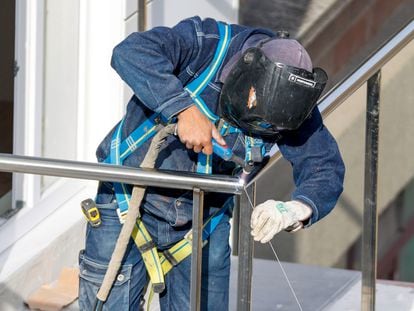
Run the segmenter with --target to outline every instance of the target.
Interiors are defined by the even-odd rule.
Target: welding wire
[[[270,246],[281,269],[288,284],[298,306],[300,311],[303,311],[302,307],[294,290],[292,285],[280,260],[279,259],[277,254],[271,242],[269,241],[268,243]]]
[[[299,301],[295,291],[291,283],[283,266],[277,254],[275,249],[272,244],[270,240],[268,243],[269,244],[278,263],[280,267],[286,281],[287,282],[291,292],[298,306],[300,311],[303,311],[303,309]],[[253,210],[254,208],[254,206],[250,197],[247,191],[246,192],[246,188],[244,188],[244,190],[248,199],[250,205]]]

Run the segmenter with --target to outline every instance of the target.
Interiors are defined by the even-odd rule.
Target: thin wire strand
[[[290,281],[282,264],[281,263],[272,243],[270,241],[268,242],[275,256],[282,271],[286,280],[293,295],[300,310],[303,311],[302,307],[300,303],[292,285]]]
[[[270,240],[268,243],[270,246],[276,259],[285,278],[285,279],[287,282],[291,292],[298,306],[300,311],[303,311],[303,309],[299,301],[295,291],[291,283],[283,266],[278,256],[274,247],[271,242]],[[253,210],[254,206],[250,197],[247,191],[246,192],[246,188],[244,188],[244,191],[246,195],[250,205]]]

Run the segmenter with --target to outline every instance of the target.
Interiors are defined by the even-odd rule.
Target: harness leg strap
[[[132,233],[131,236],[140,252],[142,257],[152,285],[152,290],[156,293],[161,293],[165,288],[164,278],[164,274],[162,270],[161,264],[155,244],[152,239],[145,227],[141,219],[137,219],[137,221]]]

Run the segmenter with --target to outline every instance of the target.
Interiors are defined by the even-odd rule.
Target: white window
[[[99,142],[121,116],[125,105],[122,101],[122,83],[110,67],[110,60],[112,49],[124,36],[123,5],[117,2],[66,0],[40,0],[34,1],[16,0],[16,42],[15,55],[19,71],[15,78],[14,107],[13,150],[14,154],[47,158],[88,161],[95,162],[95,150]],[[12,207],[19,211],[0,227],[0,253],[11,245],[58,208],[72,208],[74,214],[81,215],[79,205],[65,207],[65,203],[91,183],[78,180],[55,177],[24,174],[13,174]]]
[[[237,23],[238,19],[238,14],[239,0],[223,0],[219,1],[203,0],[179,0],[172,1],[166,0],[153,0],[151,1],[147,1],[147,23],[148,28],[161,25],[169,26],[171,27],[183,19],[197,15],[203,18],[211,17],[212,18],[230,23]]]
[[[38,108],[41,112],[41,120],[36,120],[36,124],[41,124],[40,135],[40,156],[47,158],[58,158],[72,160],[77,159],[78,111],[79,106],[78,99],[79,45],[79,1],[67,0],[45,0],[44,8],[45,12],[44,16],[43,65],[43,88],[41,85],[43,92],[43,99]],[[59,178],[46,176],[41,178],[41,193],[46,192],[54,183],[58,182]]]

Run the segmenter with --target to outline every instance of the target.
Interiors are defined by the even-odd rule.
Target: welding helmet
[[[320,68],[312,68],[312,64],[308,53],[296,40],[288,39],[288,35],[284,34],[263,40],[253,47],[249,47],[240,54],[225,77],[219,104],[219,114],[227,122],[249,134],[264,137],[274,137],[282,130],[296,130],[311,113],[327,81],[327,74]]]

